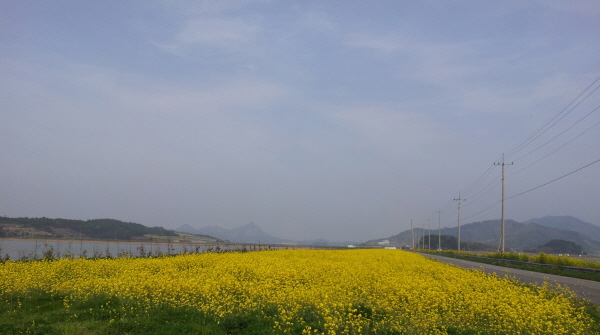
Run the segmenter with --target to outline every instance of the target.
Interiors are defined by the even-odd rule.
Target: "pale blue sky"
[[[460,190],[467,200],[460,211],[466,222],[500,218],[499,166],[484,175],[492,163],[534,133],[600,77],[600,3],[596,1],[64,1],[0,1],[0,9],[0,215],[83,219],[112,218],[175,229],[183,224],[234,228],[253,221],[273,236],[294,239],[364,240],[389,236],[410,227],[410,218],[419,225],[430,219],[437,225],[437,210],[442,208],[442,226],[456,225],[456,198]],[[600,88],[533,142],[506,159],[516,164],[507,169],[507,196],[518,194],[600,159],[600,111],[591,112],[600,105]],[[507,201],[506,216],[519,221],[546,215],[572,215],[600,225],[600,166],[599,162],[547,186]],[[519,159],[574,124],[572,128],[543,147]],[[555,153],[522,171],[526,167],[560,147]]]

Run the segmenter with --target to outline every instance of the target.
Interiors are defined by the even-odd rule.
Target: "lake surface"
[[[0,239],[0,257],[5,259],[6,255],[12,260],[42,259],[46,255],[51,255],[55,258],[63,258],[71,255],[77,258],[84,257],[88,258],[95,257],[106,257],[108,253],[111,257],[134,256],[140,256],[144,257],[150,254],[154,256],[169,254],[177,254],[186,252],[191,253],[198,253],[206,251],[210,248],[215,249],[215,246],[211,246],[202,244],[180,244],[174,243],[172,244],[151,242],[139,243],[113,241],[109,242],[69,241],[20,240],[16,240]],[[221,249],[225,248],[221,245]]]

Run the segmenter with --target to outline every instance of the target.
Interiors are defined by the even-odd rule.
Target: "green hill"
[[[148,227],[138,223],[127,222],[111,219],[75,220],[68,219],[37,218],[29,218],[25,217],[19,218],[0,217],[0,237],[38,238],[42,237],[47,238],[75,238],[109,240],[143,240],[147,235],[162,236],[179,236],[174,231],[165,229],[161,227]]]
[[[543,245],[541,245],[534,249],[526,249],[525,252],[532,253],[536,253],[543,252],[549,254],[571,254],[578,255],[584,254],[583,248],[579,245],[572,241],[568,241],[559,239],[554,239]]]
[[[584,235],[593,240],[600,241],[600,226],[591,223],[585,222],[577,218],[570,216],[547,216],[545,217],[532,219],[524,222],[522,222],[526,224],[535,223],[547,227],[563,230],[574,231]]]
[[[593,238],[600,235],[595,232],[600,229],[596,226],[571,217],[546,217],[541,219],[536,219],[521,223],[511,220],[505,220],[506,248],[510,250],[521,251],[534,249],[553,240],[561,240],[570,241],[582,247],[582,252],[595,255],[600,255],[600,241]],[[463,242],[474,243],[468,249],[475,250],[498,249],[501,227],[500,220],[487,220],[489,221],[475,222],[461,225],[461,250],[467,250],[467,246],[463,247]],[[411,245],[412,241],[412,232],[408,230],[386,238],[367,241],[363,245],[381,245],[386,241],[386,245],[404,247]],[[414,228],[415,244],[429,234],[428,230],[420,228]],[[447,227],[441,229],[441,234],[458,237],[458,227]],[[431,229],[432,235],[437,233],[437,229]],[[441,246],[445,248],[443,241]],[[434,236],[431,241],[434,242]],[[562,227],[560,229],[554,227]]]

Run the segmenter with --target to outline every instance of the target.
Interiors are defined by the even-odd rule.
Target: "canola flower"
[[[443,264],[412,253],[396,250],[281,250],[244,253],[207,253],[158,258],[127,258],[88,260],[82,259],[33,262],[7,262],[0,265],[0,296],[19,296],[23,299],[38,292],[60,297],[67,309],[75,302],[101,297],[116,297],[123,302],[123,311],[131,318],[165,306],[193,308],[219,319],[252,312],[270,321],[270,328],[265,333],[346,334],[381,333],[444,334],[456,329],[489,334],[588,334],[593,321],[571,296],[557,293],[546,286],[539,288],[521,285],[509,279]]]

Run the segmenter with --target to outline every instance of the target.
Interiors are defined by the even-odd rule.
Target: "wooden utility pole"
[[[441,243],[441,210],[439,210],[438,213],[438,251],[440,251],[442,250]]]
[[[423,235],[423,227],[421,231],[418,230],[418,226],[417,228],[417,248],[420,249],[422,248],[423,244],[422,245]]]
[[[461,243],[460,226],[460,205],[461,201],[466,201],[466,199],[461,199],[460,195],[460,191],[459,193],[459,197],[456,199],[454,199],[454,201],[458,201],[458,252],[459,254],[461,249],[460,245]]]
[[[502,156],[502,162],[495,162],[494,165],[498,165],[502,167],[502,173],[501,177],[502,185],[502,191],[501,214],[501,237],[500,235],[501,243],[501,257],[504,257],[505,251],[505,214],[504,216],[505,210],[504,202],[505,200],[505,165],[513,165],[512,161],[510,164],[505,164],[504,159],[504,153]]]
[[[425,233],[425,224],[423,221],[422,226],[422,249],[425,249],[425,241],[424,239],[425,235],[424,231]]]
[[[428,250],[431,250],[431,235],[430,220],[428,220]]]
[[[413,252],[415,248],[414,241],[414,232],[412,218],[411,221],[411,227],[412,243],[411,249]]]

